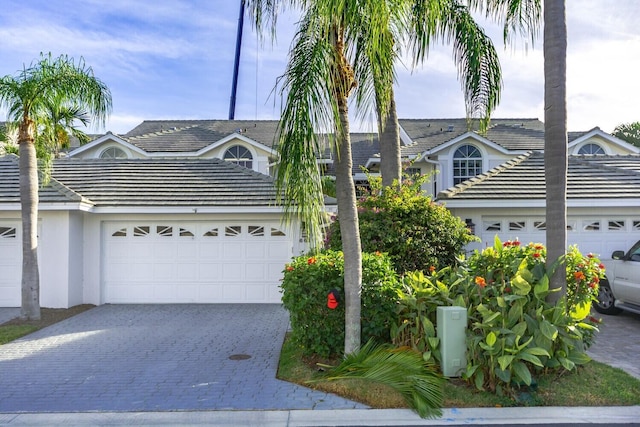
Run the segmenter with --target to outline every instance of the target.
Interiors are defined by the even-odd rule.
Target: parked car
[[[600,286],[598,300],[594,306],[597,312],[604,314],[617,314],[623,311],[627,311],[640,314],[640,241],[637,241],[626,254],[623,250],[613,251],[611,262],[605,262],[606,272],[606,278],[600,281]]]

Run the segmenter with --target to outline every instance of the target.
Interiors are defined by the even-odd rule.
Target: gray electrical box
[[[465,308],[461,307],[437,307],[437,335],[440,340],[440,347],[442,359],[441,368],[444,376],[449,377],[458,377],[466,370],[466,342],[467,312]]]

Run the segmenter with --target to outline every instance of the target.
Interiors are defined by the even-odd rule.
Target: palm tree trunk
[[[547,261],[549,265],[565,254],[567,245],[566,191],[567,179],[567,123],[566,96],[566,60],[567,36],[564,0],[544,0],[544,49],[545,99],[545,167],[546,191],[546,229]],[[563,262],[556,270],[551,279],[550,288],[562,290],[550,294],[548,298],[550,302],[555,303],[566,293],[566,276]]]
[[[389,186],[393,185],[394,181],[401,182],[402,174],[399,126],[397,115],[396,106],[392,87],[391,90],[391,99],[384,123],[380,122],[380,171],[382,178],[382,186]],[[382,117],[379,111],[377,117]]]
[[[338,210],[340,217],[340,228],[344,258],[345,323],[345,355],[353,353],[360,348],[361,334],[361,304],[362,260],[355,187],[352,175],[352,158],[349,133],[348,110],[346,96],[338,101],[341,123],[341,129],[338,134],[338,153],[336,165],[336,191]]]
[[[41,317],[39,301],[39,274],[37,256],[38,181],[36,152],[34,141],[34,122],[28,119],[24,119],[20,126],[19,133],[19,151],[20,189],[22,220],[22,280],[21,284],[22,294],[22,300],[21,317],[31,320],[37,320]]]

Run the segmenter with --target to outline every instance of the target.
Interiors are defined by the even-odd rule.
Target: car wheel
[[[613,315],[618,314],[623,310],[614,306],[615,298],[608,282],[606,279],[602,279],[599,285],[598,299],[594,306],[595,310],[600,313],[603,314]]]

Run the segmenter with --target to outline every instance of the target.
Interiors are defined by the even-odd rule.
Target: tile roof
[[[409,156],[418,154],[431,150],[452,140],[468,132],[469,128],[466,119],[456,118],[458,119],[399,119],[400,125],[413,142],[402,149],[402,155]],[[527,118],[501,119],[491,119],[489,128],[485,137],[509,150],[521,151],[542,149],[544,144],[544,124],[538,119]],[[471,130],[478,131],[478,122],[472,122]]]
[[[163,159],[101,160],[79,160],[63,159],[55,162],[54,166],[53,177],[70,188],[88,198],[98,206],[194,206],[273,206],[277,202],[273,178],[218,159],[193,159],[185,160]]]
[[[238,133],[247,137],[268,147],[273,147],[279,122],[275,120],[183,120],[146,120],[126,134],[120,136],[129,142],[148,152],[184,152],[197,151],[214,143],[234,133]]]
[[[483,174],[443,191],[438,194],[438,200],[488,200],[545,199],[544,153],[532,152],[513,159]],[[619,199],[640,198],[640,155],[610,156],[585,156],[568,156],[567,199],[593,199],[614,198]]]
[[[276,203],[275,188],[271,177],[216,159],[182,160],[159,159],[113,160],[79,160],[62,159],[55,160],[50,183],[39,190],[39,203],[83,203],[101,206],[244,206],[270,206]],[[16,204],[20,203],[18,161],[16,155],[0,156],[0,204]]]
[[[19,166],[18,157],[14,155],[0,156],[0,202],[4,204],[20,204],[19,176]],[[51,177],[49,184],[39,190],[39,203],[91,203],[87,199],[62,183],[55,178]]]

